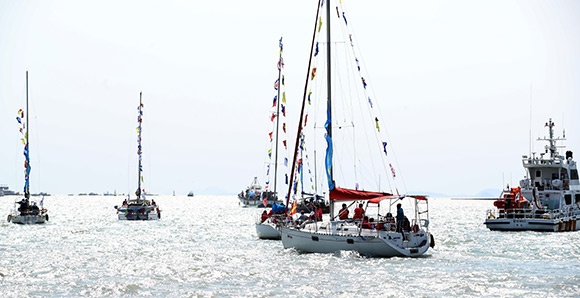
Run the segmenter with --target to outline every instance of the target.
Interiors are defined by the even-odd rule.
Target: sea
[[[491,200],[457,200],[446,198],[429,198],[430,228],[437,245],[420,258],[376,258],[362,257],[353,252],[322,254],[300,253],[292,249],[284,249],[280,241],[258,239],[255,229],[255,219],[262,209],[254,207],[240,207],[236,196],[197,196],[193,197],[179,196],[151,196],[162,209],[162,218],[158,221],[118,221],[114,207],[125,199],[120,196],[47,196],[43,202],[50,215],[48,223],[41,225],[18,225],[6,222],[6,218],[17,196],[0,197],[0,297],[533,297],[580,297],[580,232],[554,233],[532,232],[490,232],[483,224],[486,212],[493,205]]]

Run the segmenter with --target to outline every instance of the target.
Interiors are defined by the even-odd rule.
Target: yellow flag
[[[286,103],[286,99],[285,90],[282,94],[282,103]]]
[[[320,17],[319,20],[318,32],[320,32],[322,25],[322,17]]]

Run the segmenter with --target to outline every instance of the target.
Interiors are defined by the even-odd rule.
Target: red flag
[[[291,207],[290,215],[292,215],[296,213],[296,209],[297,207],[296,202],[295,200],[292,204],[292,209]]]

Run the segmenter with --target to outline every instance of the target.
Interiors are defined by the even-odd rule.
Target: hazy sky
[[[30,191],[60,194],[87,192],[133,192],[136,184],[136,123],[139,92],[143,92],[144,109],[143,138],[145,182],[150,193],[236,194],[256,176],[263,177],[273,82],[277,73],[278,38],[284,35],[289,122],[294,123],[302,93],[312,27],[317,0],[208,1],[0,1],[0,182],[20,192],[23,185],[23,165],[15,112],[25,104],[25,72],[29,70],[32,175]],[[426,1],[344,0],[377,99],[392,124],[390,137],[396,141],[397,160],[408,191],[471,196],[486,188],[499,189],[524,177],[521,156],[530,152],[530,134],[533,140],[546,134],[543,124],[552,117],[559,136],[565,128],[568,148],[580,154],[580,6],[579,1]],[[540,151],[544,143],[533,142],[533,151]]]

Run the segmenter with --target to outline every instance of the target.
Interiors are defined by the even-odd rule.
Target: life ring
[[[11,222],[12,215],[11,217],[10,213],[7,217],[7,221],[10,222]]]

